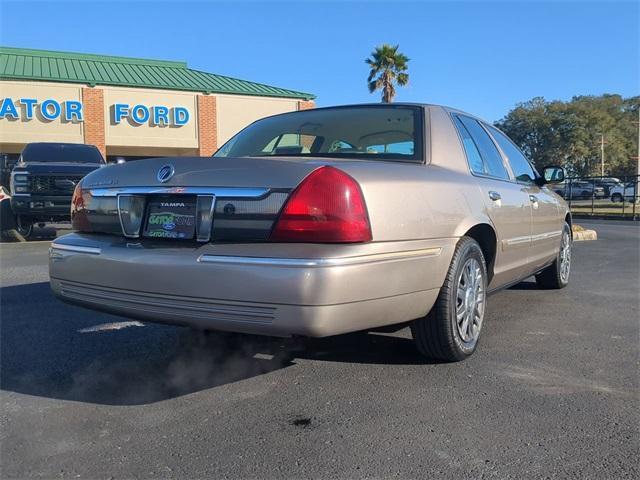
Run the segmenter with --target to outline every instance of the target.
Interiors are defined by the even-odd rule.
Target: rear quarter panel
[[[366,201],[371,224],[373,241],[379,242],[460,237],[469,228],[475,224],[488,222],[478,186],[473,177],[435,165],[417,165],[386,162],[370,162],[362,165],[350,164],[342,168],[360,183]]]
[[[425,163],[419,164],[377,161],[346,164],[339,166],[361,183],[369,211],[374,241],[384,241],[445,238],[458,238],[477,223],[491,224],[476,180],[469,172],[465,154],[449,115],[442,107],[430,106],[425,108],[426,127]]]
[[[407,249],[422,242],[427,242],[431,246],[441,246],[442,250],[437,267],[432,271],[423,273],[422,285],[441,286],[449,266],[458,239],[474,226],[480,224],[492,225],[477,180],[469,172],[465,155],[449,115],[440,107],[426,108],[427,146],[426,162],[422,164],[374,161],[364,162],[350,162],[337,166],[351,175],[360,183],[367,205],[372,231],[373,245],[393,245],[402,241],[402,248]]]
[[[434,165],[389,165],[375,162],[376,165],[350,166],[343,169],[359,181],[366,200],[371,224],[373,242],[360,246],[362,250],[372,251],[376,249],[399,251],[417,250],[427,247],[440,249],[440,254],[428,264],[413,262],[412,271],[401,279],[396,279],[405,291],[416,291],[428,288],[441,288],[448,270],[458,239],[470,228],[479,223],[488,223],[477,185],[472,177]]]

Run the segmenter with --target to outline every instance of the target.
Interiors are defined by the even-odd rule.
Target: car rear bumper
[[[52,245],[50,256],[51,289],[63,301],[107,312],[148,321],[192,326],[200,328],[279,336],[297,335],[326,336],[405,322],[425,315],[435,302],[456,240],[405,242],[395,244],[355,246],[265,245],[229,245],[177,246],[168,242],[154,244],[132,243],[118,237],[72,234],[57,239]],[[247,249],[255,253],[250,256],[246,254]]]

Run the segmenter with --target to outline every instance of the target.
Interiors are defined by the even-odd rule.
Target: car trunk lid
[[[252,188],[291,189],[298,185],[308,174],[326,162],[315,159],[305,160],[293,158],[253,158],[183,157],[181,158],[160,158],[135,161],[124,164],[114,165],[96,171],[86,178],[84,185],[89,188],[102,186],[125,187],[157,186],[172,187],[229,187]],[[159,169],[167,165],[173,166],[174,174],[164,182],[158,180]]]
[[[274,224],[291,191],[309,174],[327,162],[319,160],[304,160],[292,158],[161,158],[144,160],[106,167],[87,176],[82,183],[83,190],[89,193],[82,208],[86,213],[86,219],[92,230],[110,233],[121,233],[121,223],[118,217],[118,195],[144,195],[146,207],[143,222],[149,222],[149,205],[159,200],[168,205],[174,200],[191,196],[191,202],[198,196],[215,195],[213,222],[210,239],[214,241],[262,241],[268,239]],[[171,174],[164,182],[158,178],[160,170],[169,165]],[[166,222],[167,235],[173,235],[176,230],[172,222]],[[164,233],[157,227],[154,234]],[[146,231],[143,224],[141,235]]]

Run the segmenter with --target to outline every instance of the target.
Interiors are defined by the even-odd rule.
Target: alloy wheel
[[[458,280],[456,298],[456,324],[459,335],[463,342],[467,343],[471,343],[476,341],[480,333],[484,315],[486,293],[485,292],[485,281],[482,268],[478,260],[474,258],[468,258],[463,267],[462,271]]]
[[[560,277],[563,283],[568,283],[570,273],[571,263],[571,241],[569,233],[565,231],[563,234],[561,247],[560,254]]]

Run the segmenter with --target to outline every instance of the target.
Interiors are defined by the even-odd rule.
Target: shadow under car
[[[0,386],[2,390],[38,396],[108,405],[135,405],[153,403],[253,377],[294,365],[296,359],[304,359],[356,363],[393,364],[418,364],[433,363],[418,354],[410,338],[363,332],[319,339],[301,338],[288,339],[212,332],[205,333],[182,327],[143,323],[67,305],[54,298],[47,282],[1,287],[0,360],[2,367]]]

